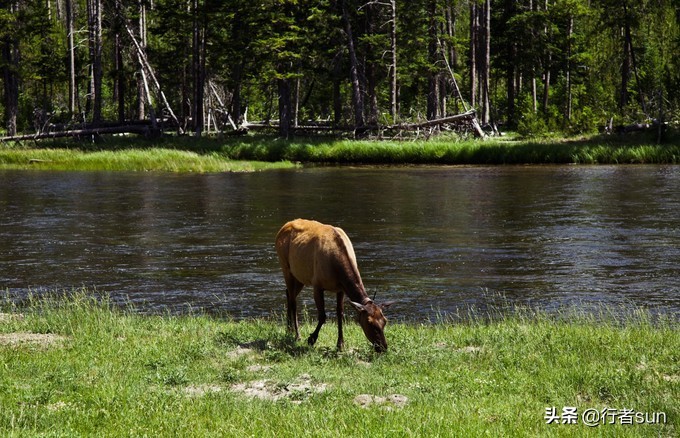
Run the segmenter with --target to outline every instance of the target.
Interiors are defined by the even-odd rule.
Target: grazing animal
[[[342,327],[344,298],[346,294],[352,306],[358,311],[360,324],[366,336],[377,352],[383,352],[387,350],[384,328],[387,321],[382,312],[390,303],[379,305],[373,302],[367,295],[357,266],[355,254],[350,240],[342,229],[310,220],[298,219],[285,223],[276,236],[276,249],[287,288],[287,327],[295,333],[296,339],[300,339],[297,312],[297,297],[304,286],[313,286],[314,299],[318,313],[318,325],[308,339],[310,346],[316,342],[320,330],[326,319],[324,299],[324,291],[336,292],[337,298],[338,350],[342,350],[344,344]]]

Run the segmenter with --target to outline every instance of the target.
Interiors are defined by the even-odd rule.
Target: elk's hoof
[[[310,335],[307,341],[308,345],[312,346],[316,343],[317,339],[317,337]]]

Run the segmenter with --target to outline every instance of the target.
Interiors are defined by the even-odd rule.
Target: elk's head
[[[365,304],[361,304],[351,301],[349,301],[358,312],[358,321],[368,339],[372,344],[376,352],[385,352],[387,349],[387,342],[384,334],[384,330],[387,320],[381,311],[385,309],[393,303],[386,303],[379,305],[371,301]]]

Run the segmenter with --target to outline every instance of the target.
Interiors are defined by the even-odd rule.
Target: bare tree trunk
[[[355,127],[355,136],[361,137],[365,134],[364,105],[360,82],[358,61],[355,48],[351,23],[347,7],[346,0],[342,1],[342,10],[348,41],[348,48],[350,59],[350,72],[352,87],[352,100],[354,109]]]
[[[489,123],[491,118],[490,115],[490,66],[491,58],[490,54],[491,42],[491,0],[487,0],[484,4],[483,19],[484,17],[484,55],[482,79],[483,87],[482,100],[482,123]]]
[[[478,87],[477,78],[478,74],[477,57],[477,53],[479,33],[479,19],[477,10],[478,6],[476,2],[473,0],[470,4],[470,61],[470,103],[473,108],[477,105],[477,91]]]
[[[73,0],[66,0],[65,6],[66,10],[66,22],[68,46],[69,74],[69,89],[68,106],[70,117],[73,117],[75,113],[76,97],[76,84],[75,61],[74,31]]]
[[[295,101],[293,111],[293,127],[298,127],[299,123],[299,115],[300,97],[300,93],[301,81],[298,75],[295,82]]]
[[[89,42],[91,69],[91,88],[92,110],[92,123],[96,125],[101,122],[102,100],[102,79],[103,75],[102,64],[102,25],[101,0],[87,0],[88,20]]]
[[[429,0],[428,7],[429,24],[428,25],[428,57],[430,66],[435,66],[437,61],[438,47],[437,18],[437,0]],[[440,116],[439,99],[439,74],[431,67],[428,73],[427,115],[427,119],[430,120],[438,119]]]
[[[573,15],[570,15],[569,20],[567,32],[567,45],[566,80],[566,91],[567,95],[565,113],[565,117],[567,120],[571,120],[572,112],[572,87],[571,68],[572,46],[572,39],[573,33],[574,19]]]
[[[542,110],[544,114],[547,114],[548,110],[551,75],[552,53],[548,47],[548,52],[546,56],[544,74],[544,86],[543,97]],[[543,29],[547,40],[550,40],[548,27],[547,26]],[[549,4],[547,0],[545,2],[545,11],[547,15],[547,13]]]
[[[537,94],[536,73],[535,68],[532,63],[531,72],[531,80],[532,102],[533,112],[536,113],[537,111]],[[529,0],[529,8],[532,12],[535,10],[533,0]],[[532,25],[532,29],[531,31],[533,40],[536,36],[535,34],[535,30]]]
[[[139,44],[142,50],[146,50],[147,41],[146,26],[146,6],[144,0],[138,0],[139,22]],[[138,99],[137,116],[138,120],[144,120],[146,117],[145,104],[146,100],[145,95],[145,87],[143,75],[143,71],[140,71],[140,73],[137,77],[137,93]]]
[[[239,62],[235,67],[232,72],[232,81],[233,85],[232,96],[229,110],[234,120],[238,123],[241,119],[242,115],[242,111],[241,106],[242,106],[241,93],[241,86],[243,71],[245,67],[243,62]]]
[[[114,67],[115,71],[114,86],[114,98],[117,102],[118,110],[118,119],[121,123],[125,121],[125,83],[124,66],[122,44],[122,30],[123,26],[122,19],[122,7],[121,0],[115,0],[115,7],[114,41]]]
[[[193,55],[194,91],[193,113],[194,129],[195,136],[200,137],[203,131],[204,117],[203,103],[204,98],[205,56],[205,30],[203,13],[201,11],[201,7],[200,0],[193,0],[193,12],[194,16],[193,31]]]
[[[455,36],[455,25],[456,19],[451,2],[451,0],[447,0],[445,12],[446,20],[446,33],[450,40],[452,41]],[[449,44],[445,42],[442,48],[443,56],[446,57],[448,52],[449,68],[456,69],[458,62],[458,58],[456,49],[454,44]],[[456,93],[453,103],[453,110],[455,113],[459,112],[459,102],[463,97]],[[457,84],[454,90],[458,94]],[[445,84],[446,82],[444,76],[442,79]],[[446,111],[445,107],[444,111]]]
[[[632,67],[635,78],[641,105],[644,114],[646,115],[647,111],[645,99],[638,73],[637,66],[632,38],[632,34],[630,26],[630,19],[628,13],[627,1],[623,2],[625,22],[625,30],[624,35],[625,39],[624,44],[624,54],[627,50],[628,54],[627,59],[628,79],[630,79],[630,68]],[[627,91],[626,88],[626,104],[628,100]]]
[[[390,30],[391,50],[392,60],[390,68],[390,73],[391,85],[390,90],[391,108],[390,113],[393,123],[397,123],[398,105],[398,94],[397,58],[397,42],[396,37],[397,23],[396,0],[390,0],[391,8],[391,26]]]

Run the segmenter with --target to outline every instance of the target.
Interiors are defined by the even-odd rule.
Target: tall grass
[[[176,172],[197,172],[201,173],[239,171],[249,171],[276,168],[288,168],[294,165],[289,162],[277,162],[273,163],[243,160],[233,160],[215,153],[203,154],[191,151],[161,148],[85,151],[74,149],[53,148],[47,149],[12,149],[0,149],[0,168],[15,169],[79,170],[86,171],[96,170],[111,171],[153,171]]]
[[[553,139],[520,141],[500,139],[458,141],[451,139],[435,139],[427,141],[373,141],[297,139],[290,141],[252,137],[225,143],[221,148],[222,153],[234,159],[281,160],[328,163],[401,164],[494,164],[634,164],[655,163],[680,164],[680,143],[662,144],[628,142],[612,137],[595,137],[584,140],[565,141]]]
[[[680,335],[671,321],[652,322],[643,311],[623,322],[579,317],[571,320],[526,313],[499,319],[471,320],[467,323],[391,324],[386,329],[390,350],[382,356],[373,352],[356,323],[346,323],[346,352],[336,352],[334,322],[327,323],[315,348],[293,341],[279,319],[234,321],[199,316],[144,316],[116,308],[84,291],[57,301],[36,300],[22,308],[6,304],[4,309],[15,316],[0,319],[0,434],[7,436],[362,436],[677,436],[680,431]],[[633,409],[638,412],[665,413],[665,424],[603,424],[593,428],[580,424],[546,424],[545,413],[554,406],[561,415],[563,407],[576,407],[580,413],[588,409]],[[59,334],[61,341],[46,346],[36,343],[2,344],[2,340],[14,333]],[[406,403],[378,402],[362,407],[356,401],[361,394],[383,397],[398,394]],[[252,397],[237,389],[252,385],[282,396],[275,400]],[[311,333],[314,321],[306,321],[301,331]]]
[[[580,139],[517,140],[511,137],[485,140],[449,138],[441,137],[430,140],[404,141],[362,141],[324,137],[303,137],[287,140],[265,135],[251,135],[242,137],[220,138],[166,137],[155,140],[132,138],[110,138],[99,143],[75,143],[70,139],[41,143],[39,148],[11,145],[0,146],[0,168],[30,168],[84,170],[152,170],[182,172],[211,172],[256,170],[267,168],[293,167],[293,162],[314,163],[378,164],[465,164],[469,165],[524,164],[634,164],[655,163],[680,164],[680,141],[671,141],[658,145],[653,138],[642,137],[596,136]]]

